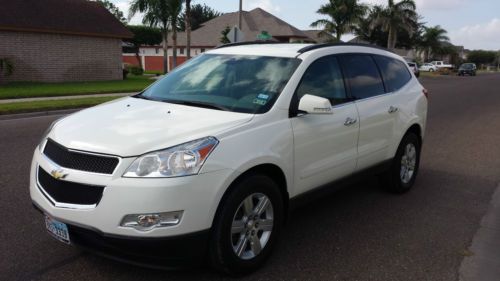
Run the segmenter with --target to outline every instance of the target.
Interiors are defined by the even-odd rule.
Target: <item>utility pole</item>
[[[239,6],[238,21],[238,27],[241,31],[242,25],[242,1],[244,0],[239,0]]]

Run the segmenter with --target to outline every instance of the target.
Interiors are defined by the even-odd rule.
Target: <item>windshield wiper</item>
[[[142,99],[149,100],[154,100],[148,97],[144,96],[143,92],[140,93],[132,96],[131,97]]]
[[[180,104],[182,105],[199,107],[213,109],[225,111],[231,111],[230,109],[223,106],[218,105],[210,103],[208,103],[197,101],[192,101],[174,100],[161,100],[164,102],[176,104]]]

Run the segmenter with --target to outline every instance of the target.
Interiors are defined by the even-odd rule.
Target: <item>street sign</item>
[[[257,35],[257,39],[259,40],[263,40],[263,41],[272,39],[272,35],[270,34],[266,31],[261,31],[261,33]]]
[[[227,37],[230,41],[232,43],[243,42],[245,37],[243,32],[237,27],[233,27],[227,35]]]

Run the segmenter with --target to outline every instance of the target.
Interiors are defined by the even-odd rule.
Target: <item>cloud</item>
[[[261,8],[265,10],[270,13],[277,14],[281,13],[281,7],[278,5],[273,4],[271,0],[258,0],[254,1],[245,1],[243,2],[243,6],[244,10],[251,10],[255,8]]]
[[[495,18],[488,22],[474,25],[467,26],[463,27],[458,30],[452,31],[448,34],[451,40],[455,45],[462,45],[469,49],[479,49],[500,50],[500,18]]]
[[[461,8],[466,2],[466,0],[415,0],[417,6],[417,10],[421,11],[426,10],[449,10]],[[369,4],[387,5],[388,0],[362,0],[361,2]]]

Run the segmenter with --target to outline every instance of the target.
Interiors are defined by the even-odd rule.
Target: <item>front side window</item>
[[[384,86],[377,67],[374,61],[370,55],[358,54],[354,55],[346,55],[342,57],[342,64],[345,71],[345,78],[350,86],[351,94],[355,99],[362,99],[384,94],[385,92]]]
[[[387,92],[394,92],[400,89],[410,81],[412,77],[408,69],[404,63],[398,60],[392,58],[381,56],[374,56],[376,62],[379,67],[387,89]],[[415,64],[408,64],[413,67]]]
[[[340,104],[345,102],[348,100],[346,94],[343,77],[337,58],[333,57],[324,57],[317,60],[311,64],[304,74],[300,84],[297,90],[297,94],[298,100],[307,94],[313,95],[329,99],[332,105]]]
[[[273,57],[205,54],[192,59],[170,73],[164,78],[151,86],[137,97],[167,102],[245,113],[263,113],[268,111],[276,100],[301,61],[294,58],[283,58]]]

